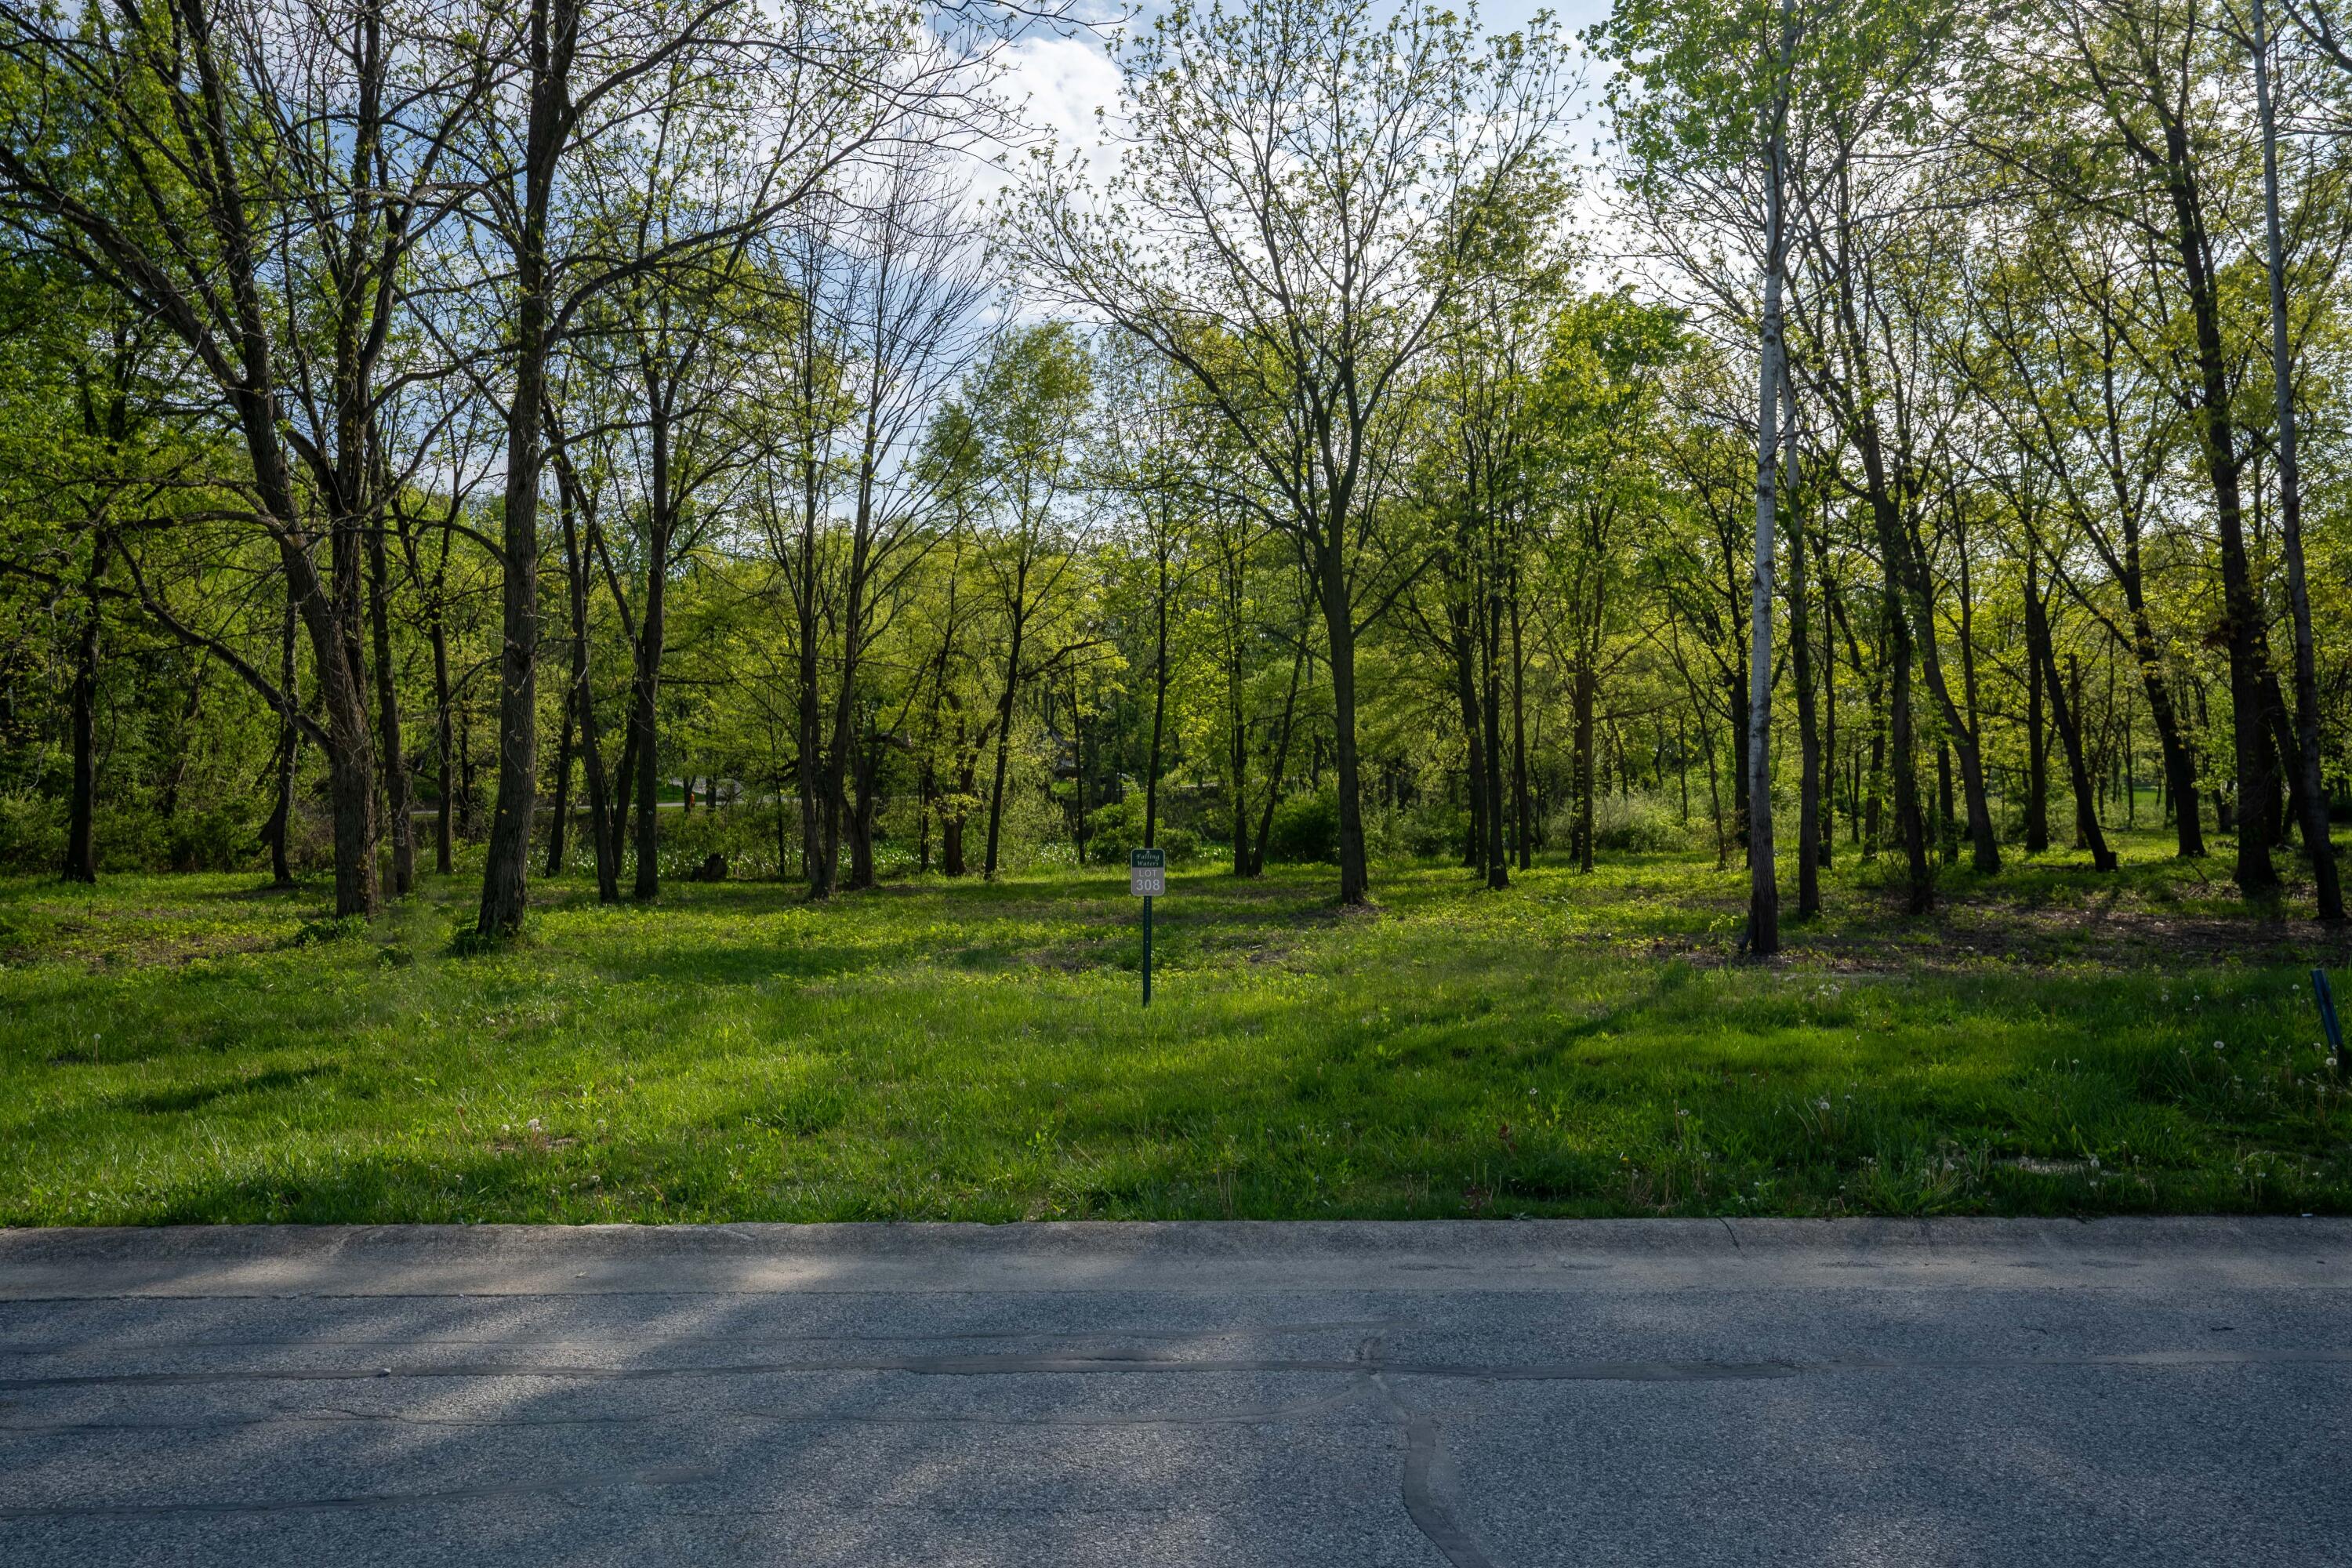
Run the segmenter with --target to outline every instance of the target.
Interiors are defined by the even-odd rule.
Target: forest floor
[[[1381,867],[1370,911],[1338,910],[1328,868],[1280,868],[1255,881],[1182,871],[1157,907],[1154,1003],[1139,1006],[1139,911],[1118,869],[900,886],[815,906],[776,883],[674,886],[656,907],[599,908],[579,880],[541,883],[528,938],[495,955],[456,956],[449,937],[471,915],[472,881],[437,879],[366,931],[330,922],[324,885],[274,894],[243,875],[110,876],[94,890],[38,878],[0,879],[0,1224],[1300,1217],[2270,1211],[2352,1213],[2352,1097],[2322,1051],[2307,970],[2352,962],[2352,945],[2286,910],[2251,914],[2231,897],[2225,854],[2185,866],[2147,834],[2124,837],[2124,871],[2099,879],[2065,853],[2012,863],[1990,880],[1948,868],[1937,912],[1910,920],[1843,845],[1821,921],[1786,926],[1789,953],[1767,965],[1734,963],[1746,879],[1704,857],[1621,858],[1588,877],[1549,863],[1490,894],[1448,866]]]

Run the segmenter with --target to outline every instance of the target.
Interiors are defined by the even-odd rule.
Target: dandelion
[[[2225,1049],[2225,1045],[2222,1040],[2217,1039],[2212,1044],[2212,1048],[2218,1052]]]

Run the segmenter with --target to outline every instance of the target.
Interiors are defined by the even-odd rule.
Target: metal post
[[[2341,1071],[2348,1065],[2345,1059],[2343,1037],[2327,976],[2324,969],[2315,968],[2311,973],[2315,999],[2331,1057],[2332,1065]]]
[[[1142,900],[1143,914],[1142,966],[1141,970],[1142,1005],[1148,1008],[1151,996],[1152,898],[1147,897]]]

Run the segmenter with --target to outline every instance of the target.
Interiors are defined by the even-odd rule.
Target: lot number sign
[[[1152,900],[1166,895],[1165,851],[1159,848],[1130,849],[1130,893],[1142,899],[1142,957],[1141,973],[1142,1004],[1148,1007],[1151,997],[1151,972]]]

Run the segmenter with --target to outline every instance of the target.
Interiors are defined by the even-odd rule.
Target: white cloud
[[[1097,34],[1083,31],[1070,37],[1035,36],[1021,39],[1010,47],[996,90],[1025,130],[1013,144],[990,149],[1006,165],[986,164],[974,175],[974,200],[992,202],[1013,182],[1011,173],[1035,150],[1050,146],[1057,159],[1079,154],[1097,183],[1116,170],[1117,154],[1106,139],[1106,132],[1116,128],[1119,110],[1120,75]]]

